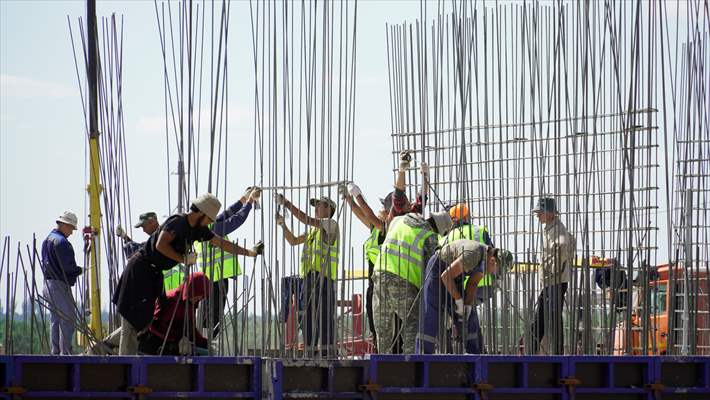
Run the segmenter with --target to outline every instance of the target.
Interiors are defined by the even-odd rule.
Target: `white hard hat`
[[[192,201],[192,204],[209,218],[214,222],[221,207],[221,203],[215,196],[210,193],[206,193],[198,197]]]
[[[77,215],[70,211],[65,211],[61,216],[57,218],[56,222],[59,223],[64,223],[70,225],[76,229],[77,229],[78,221]]]
[[[439,212],[435,212],[431,213],[431,217],[435,224],[438,232],[437,233],[441,235],[444,235],[450,231],[453,225],[452,220],[448,212],[444,211]]]

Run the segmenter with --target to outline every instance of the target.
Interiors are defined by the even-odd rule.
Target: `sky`
[[[0,236],[10,236],[13,250],[19,242],[30,244],[35,233],[39,244],[55,225],[54,221],[65,209],[78,213],[80,227],[88,223],[86,159],[87,155],[83,114],[67,19],[72,22],[76,41],[77,18],[85,16],[85,3],[81,1],[27,1],[1,0],[0,9]],[[153,0],[99,1],[97,7],[98,18],[116,14],[123,17],[124,27],[123,81],[124,89],[124,106],[131,199],[131,212],[134,217],[147,210],[156,210],[162,216],[167,215],[167,175],[165,155],[163,66]],[[415,1],[360,1],[358,13],[359,24],[358,42],[368,44],[358,46],[356,111],[359,116],[356,129],[355,157],[369,161],[355,164],[354,181],[366,181],[365,195],[387,192],[392,185],[388,180],[370,179],[391,167],[390,155],[391,147],[388,97],[382,94],[387,86],[385,24],[415,19],[419,13],[419,3]],[[230,89],[230,140],[249,144],[234,147],[229,165],[230,175],[226,198],[238,198],[246,187],[252,184],[253,88],[253,73],[250,68],[252,46],[247,2],[234,2],[230,24],[230,73],[232,85]],[[76,233],[70,237],[81,266],[82,235]],[[366,236],[365,228],[354,226],[353,237]],[[134,230],[136,240],[145,240],[145,234]]]
[[[76,27],[77,19],[85,15],[85,3],[81,1],[40,1],[0,0],[0,237],[11,237],[13,249],[17,242],[30,243],[35,233],[39,243],[54,226],[55,219],[66,209],[78,213],[81,227],[86,224],[88,215],[86,162],[87,150],[83,115],[67,19]],[[130,209],[134,217],[147,210],[156,210],[162,217],[168,214],[167,176],[174,171],[166,167],[165,154],[163,67],[153,1],[149,0],[98,1],[97,13],[100,18],[116,14],[123,17],[124,27],[124,106],[131,199]],[[383,172],[391,176],[390,106],[387,94],[388,81],[385,34],[385,24],[416,20],[419,16],[419,1],[372,1],[359,1],[358,15],[357,82],[355,159],[367,161],[355,163],[354,180],[361,183],[365,194],[371,199],[391,190],[391,179],[380,179]],[[253,94],[252,49],[248,2],[234,2],[230,24],[230,140],[235,144],[227,164],[230,174],[226,197],[236,199],[252,182]],[[76,233],[70,239],[80,258],[81,237]],[[353,227],[353,238],[366,236],[365,229],[356,223]],[[143,233],[133,231],[136,240],[145,240]]]

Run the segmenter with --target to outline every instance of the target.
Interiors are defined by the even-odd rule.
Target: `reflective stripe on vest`
[[[329,274],[327,277],[333,280],[337,279],[338,253],[338,246],[337,239],[333,245],[326,244],[321,238],[322,228],[313,228],[308,234],[301,258],[300,274],[303,278],[310,272],[317,272],[321,273],[323,264],[329,264]]]
[[[476,241],[485,244],[484,233],[488,233],[487,227],[470,224],[467,224],[453,229],[447,236],[440,239],[440,244],[449,243],[461,239],[466,239]],[[479,282],[477,286],[480,287],[489,286],[493,284],[494,278],[492,274],[485,274],[483,278]],[[464,285],[466,285],[468,280],[468,276],[465,279]]]
[[[182,264],[178,264],[169,270],[163,272],[164,276],[164,287],[165,291],[174,289],[178,287],[183,282],[184,278],[184,267]]]
[[[427,261],[423,259],[424,257],[424,241],[435,233],[428,229],[411,227],[405,223],[405,216],[401,216],[393,219],[388,230],[387,236],[381,247],[381,250],[375,263],[375,270],[384,271],[394,274],[406,280],[417,288],[421,287],[422,272]]]
[[[230,278],[241,275],[241,269],[236,256],[219,248],[213,246],[208,242],[202,242],[195,245],[197,256],[197,268],[203,271],[207,277],[214,281],[224,279]],[[229,241],[228,237],[224,235],[223,240]]]
[[[380,232],[378,228],[372,228],[371,233],[367,240],[365,242],[363,246],[365,254],[368,260],[374,264],[376,261],[380,251],[380,247],[378,243],[378,240]]]

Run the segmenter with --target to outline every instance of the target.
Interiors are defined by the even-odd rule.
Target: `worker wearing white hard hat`
[[[42,262],[41,267],[45,282],[43,293],[45,297],[44,301],[50,311],[51,354],[72,355],[72,345],[77,315],[75,302],[72,295],[71,288],[75,283],[78,276],[82,274],[82,270],[76,263],[73,248],[67,238],[77,229],[78,219],[76,215],[69,211],[65,211],[56,220],[57,227],[51,231],[42,244]]]
[[[234,255],[244,255],[254,257],[263,253],[263,244],[259,244],[251,249],[245,249],[214,234],[207,226],[214,222],[221,207],[221,202],[213,195],[208,193],[193,199],[189,212],[172,215],[152,234],[144,247],[130,259],[120,278],[112,299],[113,303],[117,305],[118,311],[121,316],[121,335],[119,347],[119,355],[135,355],[138,350],[137,334],[147,328],[152,320],[155,301],[163,291],[163,271],[173,268],[176,264],[181,263],[189,269],[198,260],[191,247],[194,242],[208,242],[214,246]]]

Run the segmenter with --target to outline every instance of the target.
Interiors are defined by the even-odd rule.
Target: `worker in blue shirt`
[[[71,290],[75,283],[77,278],[84,271],[75,263],[75,256],[72,245],[67,239],[77,228],[78,220],[76,215],[70,211],[66,211],[56,220],[57,228],[52,230],[42,244],[42,260],[41,267],[45,281],[44,292],[45,301],[50,313],[51,351],[52,355],[72,355],[72,344],[77,318],[77,308]]]

